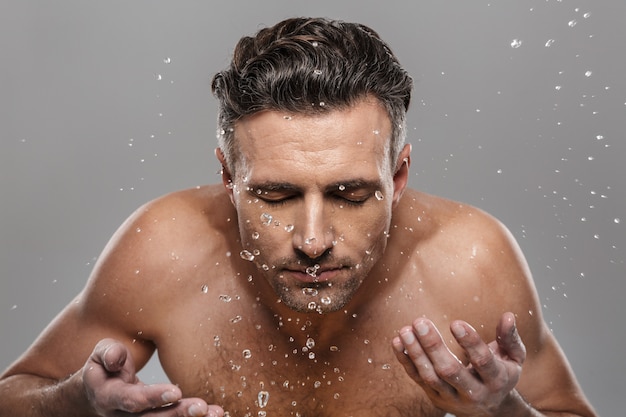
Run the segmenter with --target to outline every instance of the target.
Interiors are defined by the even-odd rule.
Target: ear
[[[221,176],[222,182],[226,190],[229,195],[231,201],[234,205],[233,194],[233,180],[232,175],[227,167],[226,159],[224,154],[220,147],[215,149],[215,154],[217,158],[221,165]]]
[[[410,144],[405,144],[405,145],[400,153],[393,179],[394,185],[393,202],[391,207],[395,207],[398,204],[403,193],[407,186],[409,177],[409,169],[411,160],[410,155],[412,148]]]

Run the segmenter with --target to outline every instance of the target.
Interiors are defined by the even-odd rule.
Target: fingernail
[[[409,331],[405,331],[400,334],[400,336],[404,344],[411,344],[415,342],[415,338],[413,332]]]
[[[172,403],[178,400],[178,397],[175,392],[171,391],[167,391],[163,393],[161,397],[163,402],[168,403]]]
[[[188,413],[192,416],[202,416],[206,414],[202,411],[202,410],[199,404],[192,404],[188,409]]]
[[[465,327],[460,324],[456,323],[451,326],[451,329],[454,335],[457,339],[459,338],[463,338],[467,333]]]
[[[429,328],[427,324],[423,322],[421,322],[417,324],[416,329],[419,335],[422,336],[428,334],[429,330]]]

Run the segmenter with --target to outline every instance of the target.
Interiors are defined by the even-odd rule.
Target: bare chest
[[[219,319],[214,316],[203,325],[195,325],[195,330],[180,327],[180,334],[172,334],[170,340],[187,341],[183,343],[166,343],[159,347],[161,360],[172,381],[180,386],[186,396],[198,396],[223,407],[229,416],[263,417],[268,416],[332,417],[366,416],[443,416],[441,412],[434,408],[423,392],[406,374],[394,355],[391,345],[395,324],[370,321],[372,329],[367,332],[367,323],[348,329],[334,341],[323,344],[316,340],[315,334],[307,334],[306,322],[301,324],[304,336],[297,339],[282,332],[270,321],[259,320],[254,313],[236,314],[236,308]]]

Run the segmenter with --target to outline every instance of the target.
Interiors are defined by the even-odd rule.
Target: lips
[[[312,267],[304,270],[298,269],[285,269],[284,274],[292,277],[299,281],[307,283],[325,282],[333,279],[337,277],[345,267],[324,267],[314,268]]]

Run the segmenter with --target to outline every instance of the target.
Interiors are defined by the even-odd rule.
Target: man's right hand
[[[98,415],[105,417],[118,417],[132,415],[142,416],[177,417],[198,417],[202,416],[219,417],[223,416],[223,410],[219,406],[207,404],[204,400],[197,398],[182,398],[182,392],[178,387],[172,384],[145,384],[137,378],[134,364],[129,351],[123,344],[112,339],[103,339],[97,345],[82,370],[82,380],[90,404]]]

